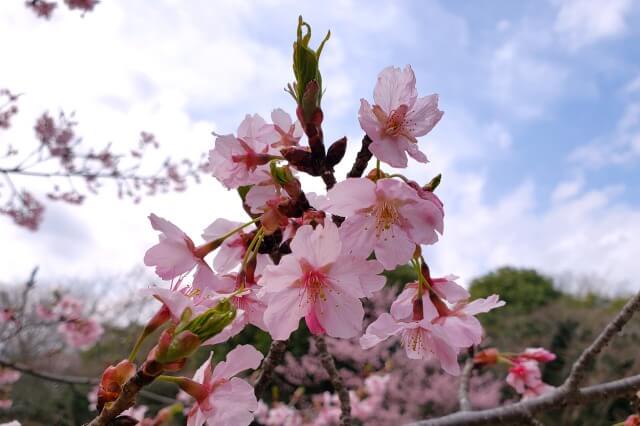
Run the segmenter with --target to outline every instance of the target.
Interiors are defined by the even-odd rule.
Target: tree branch
[[[368,163],[372,156],[372,154],[369,150],[369,146],[372,141],[366,134],[363,138],[361,148],[357,155],[354,163],[351,170],[348,172],[347,177],[350,178],[356,178],[362,176],[366,168]]]
[[[611,340],[623,327],[640,307],[640,291],[624,305],[623,309],[618,314],[605,328],[589,347],[584,350],[578,359],[573,365],[569,375],[563,385],[570,392],[575,391],[583,380],[586,371],[592,363],[597,355],[606,347]]]
[[[498,408],[469,412],[463,411],[439,418],[420,421],[412,424],[412,426],[454,426],[491,425],[518,422],[531,424],[533,414],[549,409],[565,405],[573,405],[582,404],[597,400],[609,399],[618,396],[632,393],[640,389],[640,375],[592,386],[581,388],[573,387],[578,385],[582,379],[586,368],[593,360],[630,319],[640,307],[640,292],[627,302],[623,308],[596,339],[581,355],[573,366],[569,376],[563,385],[544,395]]]
[[[563,405],[576,405],[613,398],[618,396],[631,394],[640,389],[640,375],[636,375],[627,378],[587,387],[581,388],[572,396],[568,397],[566,388],[562,387],[536,398],[497,408],[468,412],[459,412],[439,418],[419,421],[411,424],[411,426],[458,426],[491,425],[526,421],[532,414]]]
[[[351,415],[350,396],[348,390],[344,385],[338,371],[337,370],[332,356],[328,351],[324,336],[320,335],[315,335],[314,338],[319,354],[320,359],[323,366],[329,375],[333,387],[339,398],[341,408],[340,425],[343,426],[350,426],[352,422]]]
[[[99,380],[94,378],[79,376],[65,375],[35,370],[21,364],[15,363],[0,359],[0,366],[14,370],[32,377],[47,381],[72,385],[81,385],[94,386],[98,384]],[[141,395],[150,400],[167,405],[175,403],[175,399],[154,393],[143,389],[140,392]]]
[[[286,349],[287,343],[286,341],[273,340],[268,353],[262,364],[260,374],[254,386],[254,392],[257,398],[260,399],[272,379],[275,368],[282,363]]]

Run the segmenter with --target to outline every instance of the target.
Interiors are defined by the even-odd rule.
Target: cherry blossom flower
[[[280,137],[276,142],[271,144],[272,147],[277,148],[284,148],[293,146],[297,146],[299,141],[303,135],[303,130],[299,121],[293,122],[289,114],[279,108],[273,110],[271,114],[271,118],[274,124],[274,128]]]
[[[239,373],[247,369],[256,369],[263,358],[262,354],[250,345],[240,345],[227,354],[226,361],[220,362],[212,369],[212,353],[208,360],[196,371],[193,380],[185,379],[180,383],[180,387],[196,399],[196,403],[188,414],[187,426],[200,426],[206,424],[212,426],[246,426],[250,424],[254,416],[253,412],[259,407],[252,386],[244,380],[234,377]]]
[[[170,280],[196,269],[193,280],[194,287],[200,289],[208,286],[215,285],[216,281],[213,272],[209,266],[202,258],[216,247],[211,243],[196,247],[192,240],[182,230],[172,223],[152,213],[149,217],[153,229],[161,232],[159,243],[150,248],[145,254],[144,261],[146,266],[155,266],[156,273],[161,279]]]
[[[270,180],[251,187],[246,196],[245,201],[252,213],[261,215],[260,223],[268,236],[279,229],[287,226],[289,222],[289,218],[279,211],[280,205],[291,198],[277,185]]]
[[[553,387],[541,381],[541,374],[537,361],[526,360],[524,361],[518,361],[513,364],[509,370],[509,373],[506,379],[507,383],[513,387],[518,393],[522,394],[524,399],[538,396],[548,392],[554,389]]]
[[[77,318],[77,319],[68,320],[58,326],[58,331],[64,336],[67,343],[72,346],[79,349],[87,349],[95,344],[102,335],[104,331],[103,327],[96,321],[92,319]]]
[[[356,336],[361,331],[364,312],[359,298],[367,297],[384,286],[384,278],[378,275],[382,270],[382,266],[376,261],[368,261],[342,254],[342,246],[337,227],[331,221],[326,221],[324,226],[317,225],[315,231],[309,224],[300,227],[290,244],[292,253],[282,258],[279,264],[266,267],[259,282],[269,297],[264,319],[270,333],[274,339],[284,340],[296,329],[300,318],[304,317],[311,332],[315,334],[327,334],[333,337],[347,338]]]
[[[11,408],[13,401],[10,399],[0,399],[0,409],[7,409]],[[16,421],[11,421],[13,422],[8,423],[8,425],[13,426],[17,424],[18,426],[21,424]]]
[[[448,342],[450,336],[446,335],[442,329],[432,323],[432,318],[426,316],[422,319],[407,321],[399,321],[395,319],[389,313],[383,313],[372,323],[367,327],[365,334],[359,339],[362,349],[368,349],[392,336],[400,335],[402,344],[409,359],[437,360],[447,373],[454,375],[460,375],[460,369],[457,359],[458,350]]]
[[[327,194],[327,199],[321,203],[321,207],[331,213],[346,217],[340,229],[340,235],[348,253],[361,257],[367,257],[371,250],[375,251],[376,257],[388,271],[410,260],[413,255],[417,244],[434,244],[438,239],[438,233],[443,234],[443,209],[432,201],[419,197],[416,191],[401,181],[394,179],[380,179],[376,183],[366,178],[350,178],[335,185]]]
[[[281,136],[275,131],[273,126],[268,125],[258,114],[252,115],[247,115],[238,128],[237,137],[231,134],[217,136],[214,148],[209,155],[209,163],[211,172],[223,185],[229,189],[244,185],[256,184],[269,178],[269,172],[268,163],[276,152],[271,150],[271,144],[277,142]]]
[[[442,278],[431,278],[430,283],[431,289],[440,297],[450,303],[460,302],[468,299],[470,296],[467,290],[454,281],[459,278],[453,274]],[[413,301],[416,296],[418,289],[418,282],[414,282],[406,285],[404,289],[393,303],[391,307],[391,314],[398,320],[407,319],[412,315]],[[435,311],[435,307],[426,293],[423,297],[423,309]]]
[[[366,99],[361,99],[361,104],[359,112],[359,120],[362,128],[372,140],[369,149],[378,159],[385,162],[394,167],[407,167],[407,153],[416,160],[423,163],[427,163],[427,157],[419,149],[417,145],[417,137],[423,136],[430,132],[439,121],[444,113],[438,109],[438,95],[433,94],[426,97],[418,98],[415,75],[411,67],[407,65],[403,70],[393,67],[387,67],[379,74],[374,93],[375,103],[372,107]]]
[[[262,417],[260,423],[266,426],[303,426],[303,419],[299,412],[296,409],[285,404],[277,404],[274,408],[270,409],[267,407],[267,412]]]

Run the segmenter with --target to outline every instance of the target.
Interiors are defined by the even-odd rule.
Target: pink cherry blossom
[[[246,196],[245,201],[252,213],[261,214],[260,222],[267,235],[269,235],[281,228],[285,228],[289,222],[288,217],[281,213],[279,209],[280,205],[291,198],[277,185],[271,180],[259,184],[253,185],[248,192]]]
[[[21,375],[18,371],[7,368],[1,368],[0,366],[0,385],[10,384],[14,383],[19,379]]]
[[[303,134],[303,130],[301,125],[297,119],[294,124],[289,114],[279,108],[273,110],[271,114],[271,118],[274,124],[274,128],[280,137],[276,142],[271,144],[271,146],[278,149],[297,145]]]
[[[426,97],[418,98],[415,75],[411,67],[407,65],[403,70],[393,67],[387,67],[379,74],[374,93],[375,103],[372,107],[366,99],[361,99],[361,106],[359,112],[359,120],[362,128],[372,140],[369,149],[378,159],[385,162],[394,167],[407,167],[407,153],[416,160],[423,163],[427,163],[427,157],[419,149],[417,143],[417,137],[423,136],[430,132],[439,121],[444,113],[438,109],[438,95],[433,94]]]
[[[526,348],[522,353],[518,355],[518,359],[522,359],[524,360],[528,359],[544,363],[552,361],[556,359],[556,355],[553,353],[543,348],[540,347],[536,348]]]
[[[264,318],[267,328],[274,339],[284,340],[296,329],[300,318],[304,316],[309,329],[316,334],[325,333],[333,337],[347,338],[356,336],[361,331],[364,312],[359,298],[367,297],[384,286],[384,278],[378,275],[382,270],[382,266],[376,261],[368,261],[342,254],[342,245],[337,228],[333,222],[326,221],[324,226],[317,225],[315,231],[309,224],[299,228],[290,244],[292,253],[283,257],[279,264],[266,267],[259,282],[269,298]]]
[[[524,398],[539,396],[553,389],[553,387],[541,381],[541,373],[537,362],[529,360],[515,362],[512,366],[506,379],[507,383],[513,387],[518,393],[522,394]]]
[[[247,115],[238,128],[238,136],[230,135],[219,135],[216,139],[214,149],[210,151],[209,158],[210,169],[215,177],[226,187],[230,189],[240,186],[258,183],[269,178],[269,172],[268,163],[270,159],[270,145],[280,140],[280,136],[275,130],[273,126],[268,125],[258,114],[252,115]]]
[[[415,190],[400,180],[392,179],[380,179],[376,183],[366,178],[350,178],[335,185],[327,194],[327,198],[322,204],[323,209],[346,218],[340,229],[340,236],[348,252],[356,256],[365,257],[373,250],[385,269],[390,270],[410,260],[414,253],[417,244],[434,244],[438,239],[438,233],[443,233],[443,209],[432,201],[419,197]]]
[[[10,399],[0,399],[0,409],[7,409],[11,408],[13,401]],[[18,425],[18,426],[21,424],[16,421],[13,421],[9,423],[7,424],[11,426]]]
[[[266,426],[303,426],[303,420],[301,415],[296,409],[285,404],[277,404],[274,408],[270,409],[260,422]]]
[[[442,278],[431,278],[430,282],[431,288],[438,296],[450,303],[460,302],[468,299],[470,296],[467,290],[454,281],[459,278],[453,274]],[[416,296],[418,288],[418,283],[414,282],[406,285],[404,290],[398,296],[391,306],[391,313],[397,320],[407,319],[412,316],[413,304],[413,300]],[[436,310],[427,293],[423,297],[423,308],[432,312]]]
[[[448,343],[449,336],[443,333],[442,328],[432,324],[432,319],[427,316],[420,320],[398,321],[387,313],[383,313],[372,323],[367,327],[365,334],[359,339],[362,349],[368,349],[392,336],[400,335],[402,344],[405,349],[407,355],[410,359],[437,360],[447,373],[454,375],[461,374],[457,358],[458,350]]]
[[[58,330],[64,336],[66,341],[69,345],[79,349],[87,349],[95,344],[102,335],[104,330],[102,326],[97,321],[90,319],[77,318],[65,321],[65,322],[59,325]]]
[[[220,362],[213,369],[211,356],[196,372],[193,379],[181,384],[182,388],[196,399],[196,403],[188,414],[187,426],[199,426],[206,424],[212,426],[248,426],[252,421],[254,416],[253,412],[259,407],[252,386],[244,380],[233,376],[247,369],[256,369],[263,358],[262,354],[250,345],[240,345],[227,354],[226,361]]]
[[[155,266],[156,273],[161,279],[169,280],[186,274],[195,268],[193,283],[195,288],[203,288],[215,284],[215,278],[212,270],[202,258],[212,249],[206,246],[196,247],[193,241],[182,230],[172,223],[152,213],[149,217],[153,229],[161,232],[159,242],[145,253],[144,262],[146,266]]]
[[[505,305],[505,301],[501,301],[497,295],[492,295],[485,299],[479,298],[469,302],[464,301],[456,304],[452,309],[448,309],[438,298],[431,298],[438,310],[440,316],[432,322],[441,327],[448,340],[449,344],[457,348],[466,348],[471,346],[480,344],[483,336],[483,330],[482,326],[475,315],[488,312],[494,309]]]

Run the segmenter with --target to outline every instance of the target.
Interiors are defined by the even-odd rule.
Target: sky
[[[163,145],[160,155],[197,158],[214,146],[211,132],[232,133],[247,113],[258,113],[267,118],[278,106],[293,114],[295,105],[282,88],[292,80],[291,49],[299,13],[311,24],[316,44],[329,28],[332,34],[320,60],[324,86],[325,138],[330,141],[346,135],[351,144],[337,175],[342,177],[354,157],[363,134],[356,117],[360,98],[371,99],[377,75],[385,66],[412,64],[421,96],[438,92],[444,117],[433,131],[418,142],[431,161],[426,166],[412,161],[404,174],[424,183],[440,172],[444,177],[437,192],[445,205],[445,231],[439,243],[424,249],[434,275],[458,274],[463,283],[500,266],[534,267],[576,290],[593,289],[608,293],[628,291],[640,287],[640,166],[640,4],[631,0],[433,1],[309,1],[103,0],[93,12],[82,16],[61,6],[50,21],[38,19],[18,0],[0,1],[0,85],[21,93],[20,112],[9,131],[0,132],[0,146],[34,143],[33,122],[44,111],[74,111],[84,143],[98,147],[110,142],[123,150],[136,143],[140,130],[153,132]],[[80,207],[49,203],[42,228],[36,233],[14,226],[10,220],[0,216],[0,282],[22,281],[37,264],[45,281],[56,282],[110,276],[141,267],[145,250],[158,240],[146,217],[151,211],[174,222],[198,241],[201,231],[219,216],[238,221],[242,214],[235,192],[225,190],[213,177],[208,176],[187,191],[149,198],[137,205],[117,200],[114,189],[91,198]],[[322,192],[322,184],[317,178],[304,179],[305,189]],[[22,181],[38,189],[38,183]]]

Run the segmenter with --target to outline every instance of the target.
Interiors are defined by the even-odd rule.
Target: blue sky
[[[425,167],[412,163],[406,174],[423,181],[442,171],[444,180],[440,191],[446,210],[444,238],[426,251],[437,274],[457,273],[465,281],[504,264],[535,267],[566,281],[613,291],[636,288],[640,264],[635,259],[640,247],[634,236],[640,234],[640,8],[630,0],[504,1],[360,1],[300,2],[294,1],[234,2],[180,1],[106,0],[84,17],[62,10],[49,22],[35,19],[18,1],[0,3],[1,84],[27,94],[21,101],[22,112],[12,131],[0,134],[0,140],[30,140],[32,121],[41,110],[75,110],[86,142],[100,145],[109,140],[124,147],[133,142],[141,129],[155,132],[168,154],[196,156],[212,147],[211,130],[233,132],[245,113],[259,112],[266,117],[275,106],[293,111],[293,103],[281,89],[291,79],[290,56],[297,15],[303,13],[319,40],[328,28],[333,32],[321,62],[327,92],[324,101],[327,139],[346,136],[353,141],[345,162],[351,161],[362,133],[356,120],[360,97],[370,98],[378,71],[388,65],[413,65],[421,94],[439,93],[445,116],[439,125],[419,143],[432,161]],[[0,253],[10,266],[0,271],[0,280],[27,275],[32,264],[39,263],[50,278],[120,273],[141,264],[142,254],[155,238],[145,220],[151,210],[174,221],[195,236],[217,217],[241,214],[234,197],[212,179],[206,181],[188,192],[150,199],[137,206],[118,204],[111,195],[89,201],[82,209],[52,204],[42,231],[36,234],[14,227],[5,219],[0,220],[0,233],[15,243]],[[308,180],[309,188],[320,190],[319,182]]]

